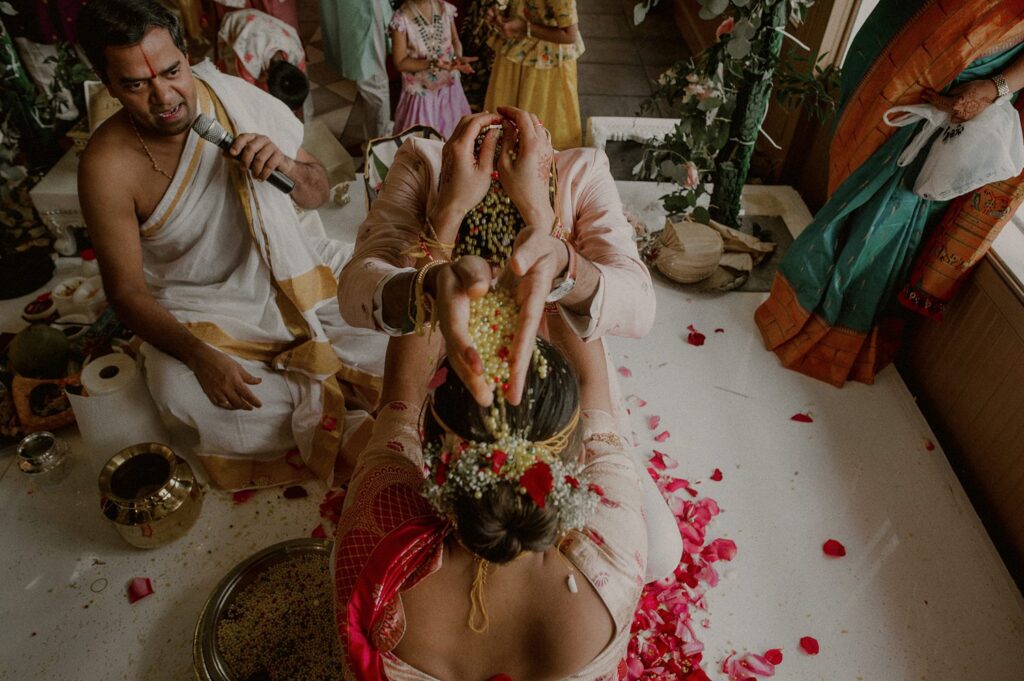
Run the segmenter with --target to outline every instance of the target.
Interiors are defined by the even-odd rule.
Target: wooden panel
[[[973,278],[951,306],[943,323],[922,322],[907,347],[901,369],[922,405],[974,502],[1018,581],[1024,584],[1024,292],[1017,281],[1005,275],[996,259],[987,256],[979,265]]]

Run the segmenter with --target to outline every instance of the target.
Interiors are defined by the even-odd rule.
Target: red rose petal
[[[671,478],[664,486],[664,491],[667,493],[672,493],[680,489],[689,489],[689,483],[686,479],[676,478]]]
[[[833,557],[841,557],[846,555],[846,550],[843,544],[834,539],[828,539],[823,545],[823,550],[826,555]]]
[[[296,448],[286,453],[285,458],[285,462],[294,469],[298,470],[304,468],[305,466],[301,456],[301,452]]]
[[[711,480],[716,481],[720,481],[724,478],[721,470],[716,467],[710,477]]]
[[[131,604],[154,593],[154,590],[150,578],[146,577],[139,577],[131,580],[128,586],[128,599]]]
[[[653,466],[659,470],[663,471],[667,469],[673,469],[679,466],[676,461],[666,454],[657,450],[653,450],[653,454],[650,458],[650,461]]]
[[[539,461],[528,468],[520,477],[519,482],[536,505],[540,508],[544,508],[547,496],[553,487],[553,478],[550,466],[545,462]]]
[[[311,533],[311,537],[316,538],[323,539],[327,537],[326,532],[322,524],[318,524]]]
[[[255,489],[243,489],[233,493],[233,501],[235,505],[239,504],[244,503],[250,500],[255,493]]]
[[[716,328],[714,331],[714,333],[724,333],[726,329],[722,328]]]
[[[705,335],[696,330],[693,325],[689,325],[687,328],[689,332],[687,339],[687,343],[698,347],[704,345],[706,339]]]
[[[670,432],[666,430],[657,435],[654,439],[657,442],[663,442],[667,440],[670,436]]]
[[[308,497],[308,491],[301,485],[288,486],[283,491],[283,497],[287,499],[298,499]]]
[[[492,470],[495,474],[499,473],[501,468],[507,463],[508,455],[503,450],[496,449],[492,451],[491,462],[491,466]]]
[[[618,368],[618,373],[624,377],[628,378],[632,377],[632,373],[630,369],[623,366]]]
[[[926,439],[925,442],[925,449],[928,451],[934,451],[936,447],[935,443],[930,439]]]
[[[819,652],[819,642],[814,637],[806,636],[800,639],[800,647],[807,655],[817,655]]]
[[[447,378],[447,374],[448,370],[447,367],[440,367],[435,373],[427,385],[427,390],[433,390],[444,384]]]
[[[337,419],[331,416],[323,416],[321,420],[321,426],[324,430],[329,431],[335,431],[337,427]]]
[[[766,660],[770,663],[774,665],[780,664],[783,660],[783,652],[779,649],[768,649],[763,655]]]
[[[802,423],[809,423],[813,422],[812,417],[807,413],[797,413],[792,416],[790,420]]]
[[[660,424],[661,418],[660,416],[649,416],[648,419],[648,426],[650,430],[656,430]]]

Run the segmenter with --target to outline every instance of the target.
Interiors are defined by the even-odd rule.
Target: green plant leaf
[[[726,49],[731,57],[738,60],[747,57],[751,51],[751,43],[746,39],[739,37],[734,34],[733,38],[729,40]]]

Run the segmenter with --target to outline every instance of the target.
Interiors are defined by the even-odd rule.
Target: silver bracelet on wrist
[[[991,78],[997,88],[997,99],[1001,97],[1008,96],[1011,92],[1003,74],[997,74]]]

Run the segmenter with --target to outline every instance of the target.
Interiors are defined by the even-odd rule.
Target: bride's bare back
[[[516,680],[547,681],[561,680],[584,668],[611,642],[615,634],[614,620],[594,587],[553,547],[543,554],[529,553],[504,566],[489,565],[485,589],[485,605],[490,625],[485,633],[475,633],[466,625],[470,610],[470,593],[477,566],[470,553],[453,541],[444,551],[444,566],[402,595],[407,624],[406,633],[394,652],[403,662],[442,681],[484,681],[498,674],[507,674]],[[572,573],[579,593],[571,593],[566,583]]]

